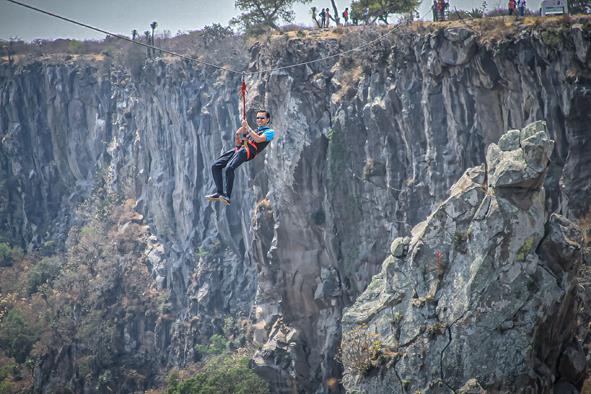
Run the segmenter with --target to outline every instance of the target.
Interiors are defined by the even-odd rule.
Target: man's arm
[[[246,121],[242,122],[243,129],[247,131],[248,135],[257,143],[265,142],[267,138],[263,135],[259,135],[252,130]]]
[[[240,129],[239,127],[235,133],[235,146],[237,146],[241,145],[242,141],[243,128],[241,126]]]
[[[257,134],[253,130],[249,128],[248,131],[248,133],[253,140],[258,143],[265,142],[266,140],[266,136]]]

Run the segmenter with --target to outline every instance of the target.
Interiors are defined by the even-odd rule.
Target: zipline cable
[[[174,52],[137,41],[131,39],[125,36],[107,31],[72,19],[61,16],[15,0],[5,0],[11,3],[54,17],[86,28],[120,39],[148,48],[156,50],[191,61],[213,67],[219,69],[239,74],[240,72],[213,64],[191,57]]]
[[[110,36],[130,42],[134,44],[155,50],[190,61],[216,68],[217,69],[237,74],[241,74],[244,82],[244,76],[249,75],[260,74],[297,67],[341,56],[361,50],[382,39],[398,29],[401,25],[396,25],[376,38],[351,49],[334,54],[304,62],[297,63],[285,66],[276,67],[257,71],[241,72],[227,67],[223,67],[188,56],[137,41],[122,35],[114,33],[59,15],[55,13],[38,8],[21,2],[16,0],[5,0],[11,3],[75,24],[104,34]]]
[[[247,72],[249,75],[261,73],[271,73],[269,72],[280,70],[292,68],[309,64],[341,56],[361,50],[366,47],[376,42],[381,40],[393,32],[402,25],[396,25],[384,33],[370,41],[364,43],[354,48],[331,55],[304,62],[283,66],[257,71]]]

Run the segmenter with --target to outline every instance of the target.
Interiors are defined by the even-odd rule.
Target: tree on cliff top
[[[372,24],[379,20],[387,24],[389,16],[393,14],[403,14],[412,12],[417,9],[420,2],[419,0],[358,0],[351,3],[351,13],[356,15],[367,24]]]
[[[236,0],[235,7],[244,13],[234,18],[230,21],[230,25],[241,27],[248,34],[258,34],[270,28],[281,31],[278,25],[279,21],[292,22],[294,19],[294,13],[291,8],[296,3],[308,3],[312,0]]]

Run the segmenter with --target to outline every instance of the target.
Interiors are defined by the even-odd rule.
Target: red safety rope
[[[243,110],[242,113],[242,120],[246,120],[246,85],[244,76],[244,72],[242,75],[241,93]]]
[[[246,119],[246,85],[245,80],[244,73],[242,73],[241,93],[242,103],[242,120],[245,121]],[[247,140],[243,137],[242,147],[245,149],[247,156],[247,160],[251,159],[250,158],[250,150],[248,146]]]

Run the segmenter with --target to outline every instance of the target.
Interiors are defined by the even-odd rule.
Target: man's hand
[[[242,130],[243,128],[244,132],[248,132],[250,128],[250,126],[249,126],[247,121],[246,120],[242,120]]]

